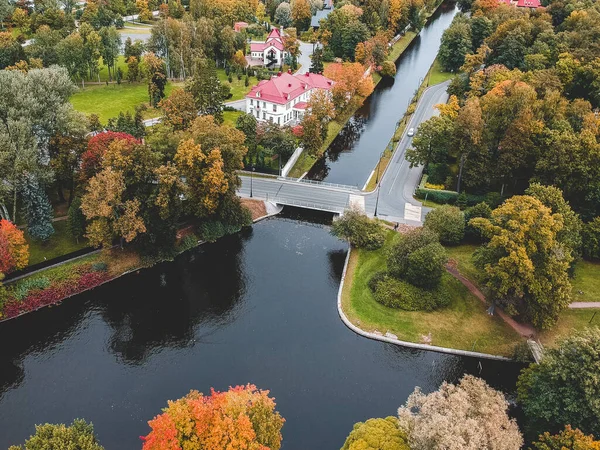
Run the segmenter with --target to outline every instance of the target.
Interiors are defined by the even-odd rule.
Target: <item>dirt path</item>
[[[518,333],[525,338],[536,338],[536,333],[534,328],[528,325],[518,323],[502,310],[498,307],[496,307],[494,313],[503,319],[505,323],[506,323]],[[484,295],[475,284],[461,274],[455,266],[450,263],[446,265],[446,271],[458,280],[474,295],[485,305],[489,305]]]

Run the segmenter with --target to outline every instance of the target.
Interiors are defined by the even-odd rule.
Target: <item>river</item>
[[[124,277],[92,291],[67,300],[62,305],[37,312],[0,325],[0,449],[24,441],[39,423],[69,423],[78,416],[93,422],[101,443],[109,450],[142,448],[139,436],[149,432],[146,422],[161,411],[168,399],[177,399],[193,389],[208,393],[211,387],[222,391],[232,385],[251,383],[270,390],[285,421],[283,450],[339,449],[354,423],[372,417],[392,415],[417,385],[428,391],[436,389],[444,380],[455,381],[465,373],[480,375],[495,387],[512,393],[520,365],[459,357],[409,349],[366,339],[348,330],[337,316],[336,297],[348,245],[329,235],[327,216],[310,217],[311,223],[285,212],[283,216],[262,221],[250,229],[184,254],[174,260]]]
[[[438,52],[442,35],[451,23],[458,10],[453,2],[444,2],[397,61],[397,72],[394,79],[382,79],[373,92],[366,100],[361,108],[356,112],[329,147],[324,157],[316,163],[308,173],[310,179],[363,187],[376,164],[380,155],[394,134],[397,122],[402,118],[408,108],[409,102],[428,71]]]

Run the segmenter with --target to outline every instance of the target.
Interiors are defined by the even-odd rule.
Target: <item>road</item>
[[[420,180],[423,167],[411,168],[405,158],[406,150],[412,145],[412,138],[405,135],[410,128],[417,128],[419,124],[427,120],[438,112],[433,106],[440,103],[446,103],[448,99],[447,88],[450,82],[445,82],[428,88],[423,93],[416,109],[402,137],[397,146],[392,159],[388,165],[377,190],[367,195],[367,214],[374,214],[377,195],[379,190],[378,216],[382,217],[389,216],[389,220],[399,222],[403,219],[406,202],[420,207],[421,203],[413,198],[414,191]],[[421,221],[429,209],[423,208]]]
[[[363,193],[356,187],[333,185],[326,183],[316,184],[271,178],[272,179],[253,177],[252,182],[252,193],[255,197],[297,206],[340,212],[352,205],[362,206],[368,215],[374,216],[377,206],[377,217],[391,221],[419,225],[429,209],[423,208],[421,212],[421,221],[405,219],[406,203],[421,207],[421,203],[413,198],[413,192],[420,179],[422,167],[411,168],[405,157],[406,150],[410,147],[412,140],[405,131],[385,172],[377,189],[371,193]],[[449,97],[446,91],[449,82],[429,87],[425,90],[406,129],[414,128],[437,113],[434,106],[439,103],[445,103]],[[238,190],[239,195],[246,197],[250,196],[250,177],[242,176],[242,187]]]

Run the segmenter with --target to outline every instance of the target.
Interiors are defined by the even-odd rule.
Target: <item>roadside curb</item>
[[[342,308],[342,295],[352,247],[350,247],[347,253],[345,261],[337,297],[337,307],[339,316],[346,326],[357,334],[370,339],[401,346],[423,350],[449,354],[460,356],[464,356],[510,362],[514,361],[506,357],[476,352],[441,347],[404,341],[366,331],[351,323],[345,314]]]

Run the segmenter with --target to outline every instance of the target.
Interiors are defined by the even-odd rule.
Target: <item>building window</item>
[[[277,118],[277,123],[280,124],[280,117]]]
[[[266,114],[263,110],[263,120],[266,120]]]
[[[273,104],[273,112],[277,112],[277,105]]]
[[[263,108],[266,108],[266,102],[263,102]]]
[[[286,109],[290,109],[290,103],[289,101],[286,105]]]
[[[250,99],[250,104],[252,107],[253,103],[253,99]]]

